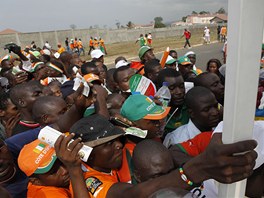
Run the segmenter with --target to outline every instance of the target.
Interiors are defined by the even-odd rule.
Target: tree
[[[120,27],[120,23],[121,22],[117,21],[116,22],[117,29],[121,28]]]
[[[128,29],[132,29],[134,26],[134,25],[130,20],[126,25]]]
[[[202,15],[205,14],[210,14],[210,12],[206,11],[202,11],[198,13]]]
[[[70,26],[71,30],[72,28],[73,30],[77,28],[78,27],[74,24],[71,24]]]
[[[225,14],[226,12],[224,8],[222,7],[215,13],[221,14]]]
[[[185,22],[186,22],[187,16],[183,16],[185,17],[182,17],[182,21]]]
[[[194,15],[198,14],[196,11],[192,11],[192,15]]]
[[[154,20],[154,28],[162,28],[167,26],[163,23],[162,24],[163,18],[161,17],[155,17]]]

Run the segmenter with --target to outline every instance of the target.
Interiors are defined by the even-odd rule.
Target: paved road
[[[209,59],[213,58],[217,58],[218,59],[222,62],[222,51],[223,43],[213,43],[209,45],[202,45],[194,47],[190,49],[179,49],[177,50],[178,54],[178,58],[179,56],[183,56],[186,52],[190,51],[194,51],[196,53],[197,59],[196,66],[203,71],[207,70],[206,69],[206,65]],[[162,53],[158,53],[156,54],[155,54],[158,59],[161,59]],[[113,68],[114,66],[114,64],[107,64],[108,68]],[[134,57],[132,59],[134,60],[138,58]],[[128,58],[128,61],[132,60],[130,59],[132,58]]]
[[[206,69],[206,65],[209,59],[214,58],[216,58],[220,60],[223,65],[223,57],[222,53],[223,43],[213,43],[215,44],[196,46],[198,47],[194,47],[191,49],[186,49],[178,50],[178,56],[182,56],[183,55],[187,52],[190,51],[194,51],[196,54],[197,59],[196,64],[197,67],[203,71],[207,70]]]
[[[214,58],[216,58],[220,60],[223,65],[223,57],[222,53],[223,43],[212,43],[214,44],[207,45],[203,45],[191,48],[192,49],[181,49],[177,50],[178,54],[178,57],[183,56],[186,52],[191,51],[195,52],[197,57],[196,66],[203,71],[207,70],[206,69],[206,65],[209,59]],[[157,54],[156,57],[160,59],[161,58],[161,54]]]

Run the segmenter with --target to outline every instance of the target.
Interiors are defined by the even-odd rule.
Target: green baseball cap
[[[136,121],[142,119],[142,118],[146,119],[155,120],[159,120],[165,118],[168,114],[170,110],[170,107],[163,107],[155,104],[155,102],[147,96],[139,94],[135,94],[128,97],[128,98],[124,103],[121,109],[121,115],[131,121]]]
[[[187,56],[181,56],[180,58],[179,56],[178,63],[178,64],[183,65],[187,65],[192,64],[190,60]]]
[[[169,55],[168,56],[166,62],[167,65],[170,65],[176,62],[177,60],[172,57]]]
[[[153,49],[148,46],[142,46],[139,50],[139,54],[138,54],[140,59],[142,59],[144,55],[147,51]]]
[[[37,58],[39,58],[41,54],[40,53],[39,51],[34,51],[30,53]]]

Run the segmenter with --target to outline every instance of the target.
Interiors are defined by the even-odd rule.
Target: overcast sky
[[[1,6],[0,17],[1,21],[0,26],[0,31],[7,28],[15,29],[15,30],[23,32],[28,32],[56,30],[70,29],[70,24],[75,24],[79,28],[88,28],[91,26],[97,25],[100,27],[115,27],[116,22],[118,21],[125,26],[130,21],[136,24],[149,24],[156,16],[161,16],[164,22],[178,20],[194,11],[200,12],[204,10],[206,11],[215,12],[222,7],[227,11],[227,0],[46,0],[42,1],[38,0],[6,0],[1,2]]]

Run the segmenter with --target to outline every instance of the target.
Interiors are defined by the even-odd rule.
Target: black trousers
[[[93,49],[94,51],[94,47],[92,46],[91,45],[88,53],[89,56],[91,52]]]
[[[189,42],[189,39],[186,38],[186,39],[185,43],[184,48],[188,45],[190,48],[191,46]]]

